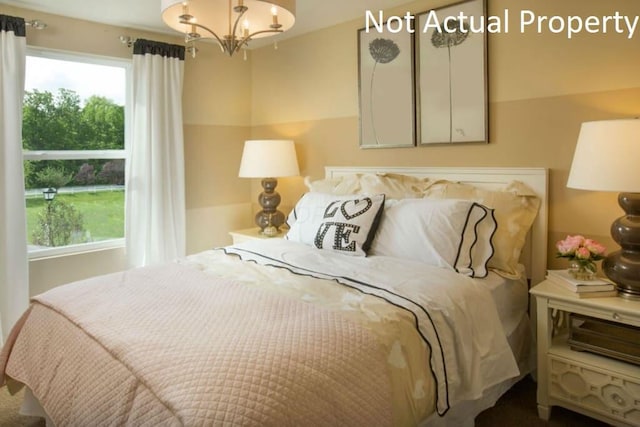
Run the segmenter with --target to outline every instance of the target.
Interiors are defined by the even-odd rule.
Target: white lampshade
[[[586,122],[582,124],[574,155],[567,186],[571,188],[598,191],[607,191],[635,193],[640,192],[640,119],[622,119],[620,120],[610,120]]]
[[[249,140],[245,142],[239,173],[239,177],[250,178],[273,178],[295,176],[299,175],[299,169],[297,161],[294,142],[291,140]]]

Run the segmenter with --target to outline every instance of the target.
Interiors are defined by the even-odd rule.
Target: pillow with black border
[[[492,210],[472,201],[447,199],[438,200],[432,199],[405,199],[401,200],[388,200],[380,226],[369,254],[389,256],[423,262],[430,265],[451,269],[468,276],[482,278],[488,274],[487,264],[493,253],[492,238],[497,226]]]
[[[461,199],[474,201],[494,210],[495,218],[499,225],[493,240],[494,254],[488,264],[488,268],[506,278],[519,279],[522,273],[519,260],[529,231],[538,213],[541,202],[539,198],[531,188],[519,181],[512,181],[506,187],[499,189],[490,189],[480,188],[469,184],[442,180],[432,182],[431,186],[424,193],[424,198],[439,199]]]

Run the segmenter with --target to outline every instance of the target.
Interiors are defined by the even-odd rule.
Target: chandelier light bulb
[[[243,25],[243,38],[246,39],[249,37],[249,29],[250,25],[248,20],[245,19]],[[245,54],[246,56],[246,53]]]

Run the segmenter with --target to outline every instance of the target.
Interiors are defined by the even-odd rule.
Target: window
[[[23,112],[23,148],[29,255],[34,258],[124,245],[124,228],[126,140],[128,88],[130,79],[130,61],[110,59],[66,53],[30,49],[27,55]]]

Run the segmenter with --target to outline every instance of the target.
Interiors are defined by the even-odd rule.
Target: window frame
[[[133,75],[131,59],[104,56],[27,46],[26,56],[99,65],[125,68],[124,142],[124,149],[116,150],[23,150],[23,162],[27,160],[35,161],[50,160],[123,159],[127,166],[129,159],[132,116],[132,81]],[[107,249],[124,248],[125,244],[125,237],[100,241],[47,248],[32,249],[28,250],[28,259],[33,260],[58,256],[75,255]],[[127,179],[127,169],[125,165],[125,184]],[[126,222],[126,203],[125,205],[125,224]]]

